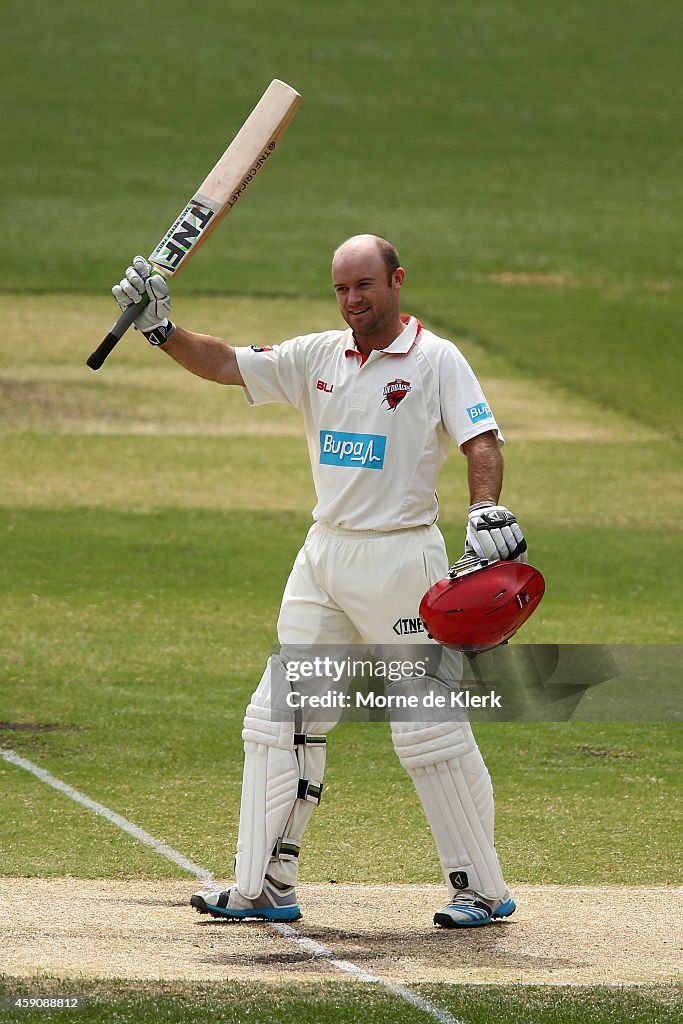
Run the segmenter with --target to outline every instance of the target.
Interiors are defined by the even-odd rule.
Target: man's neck
[[[357,336],[354,331],[353,337],[357,348],[364,356],[369,355],[371,351],[385,349],[393,343],[405,329],[406,325],[399,317],[394,323],[380,331],[374,332],[366,336]]]

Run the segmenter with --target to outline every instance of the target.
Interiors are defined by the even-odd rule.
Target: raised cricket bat
[[[231,211],[269,160],[292,120],[301,98],[300,94],[287,84],[277,79],[272,81],[240,130],[185,208],[181,212],[150,255],[149,260],[154,271],[168,277],[177,275],[227,214]],[[87,360],[87,366],[98,370],[147,303],[147,297],[139,303],[132,305],[124,311],[102,342]]]

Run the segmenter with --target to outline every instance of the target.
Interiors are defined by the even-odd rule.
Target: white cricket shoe
[[[195,893],[191,898],[190,903],[199,913],[212,915],[213,917],[234,919],[257,918],[272,921],[295,921],[302,917],[294,888],[279,889],[266,878],[262,891],[258,897],[251,899],[243,896],[235,886],[223,890]]]
[[[507,917],[514,913],[516,906],[514,899],[510,897],[503,902],[487,900],[475,893],[465,891],[455,895],[449,903],[434,915],[434,924],[447,928],[472,927],[482,926],[491,923],[493,919]]]

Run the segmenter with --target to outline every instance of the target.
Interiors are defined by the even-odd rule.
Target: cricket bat
[[[176,276],[240,199],[269,160],[292,120],[301,98],[300,94],[287,84],[277,79],[272,81],[240,130],[187,205],[172,224],[149,257],[153,272],[160,273],[167,278]],[[139,303],[132,305],[124,311],[102,342],[86,361],[93,370],[99,369],[123,335],[146,305],[147,297]]]

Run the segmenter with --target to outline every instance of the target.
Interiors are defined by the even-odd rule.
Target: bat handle
[[[146,295],[143,300],[126,308],[101,343],[86,361],[86,365],[95,370],[99,369],[118,342],[142,311],[149,301]]]

